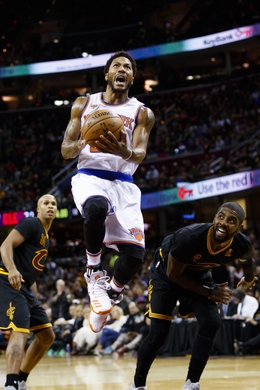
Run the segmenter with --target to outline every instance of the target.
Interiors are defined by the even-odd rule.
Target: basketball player
[[[252,287],[257,279],[253,272],[253,263],[251,255],[252,248],[249,239],[242,233],[244,216],[244,210],[236,202],[229,202],[223,204],[218,210],[212,223],[203,223],[195,224],[179,229],[175,233],[164,238],[160,248],[155,252],[148,289],[149,303],[149,310],[148,315],[151,320],[150,330],[147,337],[139,348],[136,370],[133,383],[128,390],[146,390],[146,379],[150,368],[160,348],[165,342],[170,329],[172,318],[172,314],[178,299],[180,303],[179,314],[185,318],[195,315],[198,321],[199,329],[192,348],[192,354],[186,380],[182,390],[200,390],[199,381],[208,360],[216,333],[221,323],[221,318],[218,312],[217,302],[228,305],[232,292],[227,283],[217,284],[212,280],[211,268],[239,259],[243,268],[244,275],[237,285],[247,289]]]
[[[0,276],[0,329],[5,330],[10,329],[11,332],[6,351],[6,377],[5,390],[18,390],[18,385],[20,390],[27,390],[26,380],[29,374],[43,356],[53,342],[55,337],[53,330],[45,311],[37,299],[37,294],[36,279],[43,271],[48,252],[49,241],[48,232],[56,215],[57,209],[57,203],[55,198],[51,194],[46,194],[39,198],[37,205],[37,217],[33,217],[25,218],[16,225],[1,245]],[[35,337],[24,355],[25,345],[31,331]]]
[[[104,71],[107,84],[105,92],[77,98],[74,103],[71,110],[71,117],[65,132],[61,148],[62,154],[65,159],[78,157],[78,172],[72,179],[72,192],[75,203],[84,219],[83,228],[86,247],[87,263],[85,277],[88,287],[88,292],[91,303],[90,325],[93,332],[100,332],[104,325],[113,305],[121,300],[124,287],[140,269],[143,261],[145,244],[144,235],[144,225],[140,207],[141,194],[139,189],[132,181],[132,177],[138,166],[145,158],[149,136],[155,121],[153,112],[135,98],[129,98],[128,94],[135,77],[137,69],[134,59],[127,52],[121,51],[116,53],[107,61]],[[95,143],[95,148],[89,146],[81,136],[81,128],[87,115],[102,108],[111,110],[120,115],[124,123],[124,129],[119,142],[111,132],[108,138],[101,136]],[[120,253],[114,265],[114,273],[110,283],[101,265],[102,246],[103,242],[107,246],[114,249]]]

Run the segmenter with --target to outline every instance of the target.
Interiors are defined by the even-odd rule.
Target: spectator
[[[58,343],[58,349],[65,350],[67,344],[69,344],[72,351],[72,341],[76,333],[83,325],[84,318],[83,315],[83,311],[84,307],[80,304],[75,306],[74,318],[67,320],[59,319],[54,322],[54,330],[56,338],[54,343],[50,349],[50,354],[52,354],[52,350],[56,349]]]
[[[248,340],[243,342],[236,339],[234,341],[234,349],[235,355],[252,355],[256,354],[259,355],[260,345],[260,322],[250,317],[245,318],[246,323],[252,324],[255,328],[254,333],[256,334]]]
[[[117,338],[119,336],[120,330],[126,321],[127,317],[124,313],[122,309],[119,305],[115,305],[117,306],[114,306],[111,313],[110,314],[110,318],[107,322],[100,334],[100,339],[98,344],[96,348],[95,349],[95,354],[98,354],[99,351],[111,345]]]
[[[137,350],[145,334],[145,330],[150,322],[146,320],[143,312],[140,311],[136,302],[131,302],[129,305],[129,311],[130,313],[128,319],[122,327],[118,336],[114,342],[109,346],[104,349],[99,351],[99,355],[112,355],[115,351],[120,355],[131,350]]]
[[[234,289],[232,300],[235,303],[236,307],[236,311],[232,316],[232,318],[237,319],[244,319],[248,317],[254,318],[254,316],[258,309],[259,305],[258,300],[254,297],[248,294],[243,288],[240,287],[235,290]],[[228,314],[230,313],[228,310]]]
[[[99,338],[99,333],[95,333],[90,329],[89,322],[90,309],[89,307],[85,307],[83,311],[84,320],[83,321],[82,327],[79,328],[75,333],[73,338],[72,347],[72,355],[77,355],[81,354],[86,355],[90,354],[93,348],[97,345]]]
[[[67,320],[70,318],[69,309],[70,304],[68,300],[67,301],[67,296],[65,290],[65,283],[63,279],[58,279],[56,282],[56,291],[52,293],[50,297],[50,301],[52,316],[52,322],[54,322],[58,319],[63,319]]]

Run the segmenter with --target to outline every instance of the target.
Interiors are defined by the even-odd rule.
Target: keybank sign
[[[141,209],[146,209],[170,205],[186,201],[190,201],[232,193],[243,191],[260,186],[260,169],[238,173],[193,183],[178,183],[176,188],[166,190],[142,195],[141,204]]]

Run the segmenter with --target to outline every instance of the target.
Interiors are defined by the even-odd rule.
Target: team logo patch
[[[129,229],[130,234],[134,237],[135,237],[137,241],[141,242],[144,238],[144,234],[142,230],[139,228],[131,228],[133,229]]]
[[[12,303],[10,302],[8,310],[6,312],[7,317],[12,321],[14,317],[14,313],[16,309],[13,305],[12,307]]]
[[[44,268],[44,266],[48,253],[47,249],[41,249],[43,250],[36,251],[35,254],[34,258],[32,260],[32,264],[35,269],[42,272]]]

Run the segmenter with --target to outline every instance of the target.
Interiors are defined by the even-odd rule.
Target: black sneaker
[[[123,291],[125,290],[123,290],[120,292],[118,292],[112,289],[112,287],[109,287],[111,288],[107,290],[107,293],[111,301],[111,304],[114,305],[120,303],[123,299]]]

